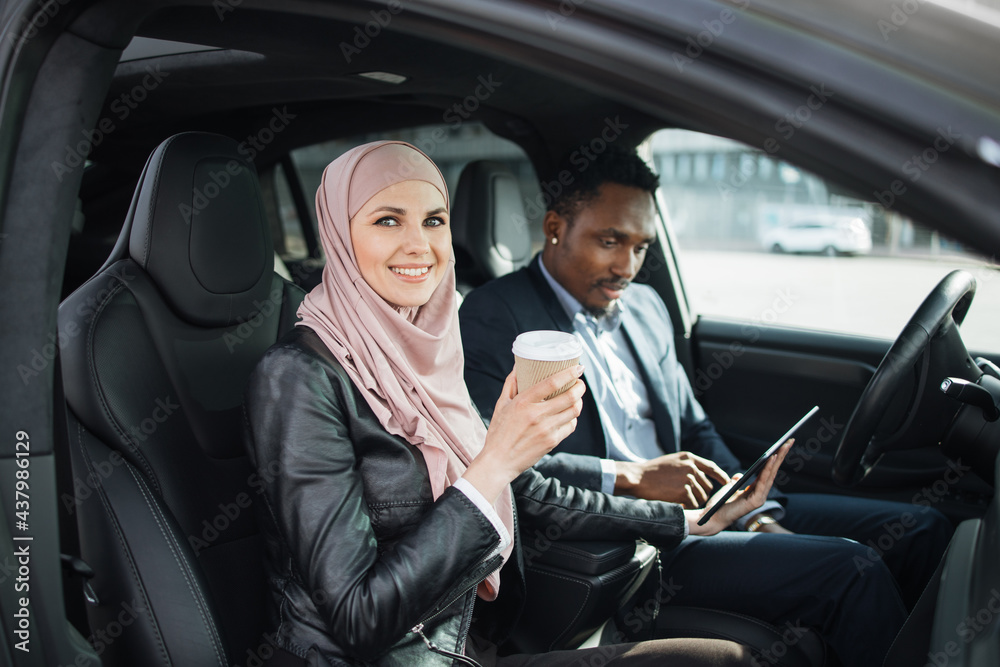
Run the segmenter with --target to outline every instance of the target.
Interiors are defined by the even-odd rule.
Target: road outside
[[[693,311],[698,314],[860,334],[893,340],[922,301],[938,282],[953,269],[965,269],[977,277],[977,293],[962,329],[963,340],[971,351],[1000,353],[1000,266],[977,263],[963,256],[922,258],[872,256],[834,257],[772,254],[764,252],[685,250],[680,251],[680,267]]]

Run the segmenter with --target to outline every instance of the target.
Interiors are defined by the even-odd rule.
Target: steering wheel
[[[832,475],[835,481],[846,486],[853,486],[865,478],[884,453],[890,449],[911,448],[915,440],[928,441],[926,423],[914,423],[914,416],[924,413],[942,413],[940,409],[925,410],[939,401],[942,394],[933,390],[945,376],[954,375],[978,377],[978,369],[974,372],[967,368],[971,361],[956,328],[964,320],[976,290],[976,279],[968,272],[957,270],[947,275],[930,293],[916,311],[882,360],[861,396],[845,428],[834,457]],[[876,432],[895,397],[913,378],[915,367],[919,376],[916,389],[910,397],[905,423],[889,438],[875,438]],[[944,427],[950,419],[950,414],[946,419],[933,425]],[[936,383],[931,391],[925,391],[929,382]],[[939,359],[932,361],[936,351]]]

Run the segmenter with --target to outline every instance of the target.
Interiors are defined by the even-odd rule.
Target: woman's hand
[[[789,439],[767,462],[755,481],[748,488],[737,491],[702,527],[696,523],[706,511],[715,504],[717,498],[734,484],[739,484],[740,475],[734,475],[732,481],[713,495],[704,508],[696,510],[684,510],[688,524],[690,535],[713,535],[726,528],[737,519],[762,505],[770,490],[777,472],[787,453],[794,443],[794,439]]]
[[[513,371],[507,376],[501,395],[496,404],[483,449],[470,465],[463,477],[475,486],[484,497],[492,502],[507,484],[549,452],[574,430],[581,410],[585,384],[579,379],[583,372],[583,367],[578,365],[556,373],[523,392],[517,393],[516,378]],[[572,382],[570,389],[548,400],[542,400],[560,388]]]

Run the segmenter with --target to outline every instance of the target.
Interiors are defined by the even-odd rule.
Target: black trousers
[[[854,564],[862,570],[878,560],[882,560],[896,579],[902,598],[908,609],[912,609],[938,565],[955,529],[945,516],[932,507],[929,499],[938,498],[932,486],[929,493],[917,496],[918,504],[878,501],[868,499],[824,494],[787,494],[786,516],[780,523],[796,533],[850,538],[865,547],[865,555]]]
[[[951,524],[935,510],[923,506],[817,494],[789,494],[784,527],[802,534],[789,535],[727,531],[711,537],[689,537],[678,547],[661,555],[663,566],[662,590],[670,592],[667,604],[712,608],[754,616],[780,627],[816,629],[838,655],[843,664],[860,667],[880,665],[908,613],[899,592],[914,603],[939,562],[951,534]]]

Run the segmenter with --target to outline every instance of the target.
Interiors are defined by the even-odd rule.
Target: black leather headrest
[[[167,302],[183,320],[203,326],[228,326],[249,318],[268,297],[273,275],[273,248],[255,169],[240,153],[236,141],[216,134],[191,132],[176,135],[164,141],[151,155],[139,182],[122,235],[128,234],[128,254],[149,274]]]
[[[458,262],[462,261],[464,253],[473,264],[469,271],[470,279],[489,280],[506,274],[524,265],[530,260],[531,252],[530,234],[524,208],[524,202],[517,179],[499,162],[483,160],[469,163],[463,170],[456,190],[451,218],[453,241]]]

